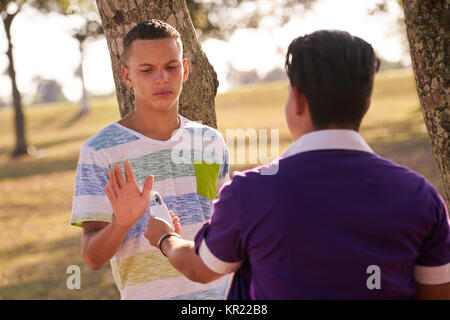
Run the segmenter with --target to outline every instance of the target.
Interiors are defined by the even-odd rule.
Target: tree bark
[[[448,0],[403,0],[406,27],[417,90],[425,122],[428,132],[434,156],[440,170],[447,206],[450,202],[450,142],[449,138],[450,132],[450,91],[449,87],[450,69],[448,39],[449,41],[450,9]]]
[[[11,40],[11,35],[10,31],[12,22],[15,16],[18,12],[11,14],[6,14],[3,19],[3,21],[8,42],[7,56],[9,61],[8,72],[12,85],[12,91],[13,103],[15,114],[15,125],[16,143],[15,148],[12,154],[14,158],[21,155],[27,153],[27,145],[25,135],[25,120],[22,107],[21,96],[17,86],[16,79],[16,75],[14,66],[13,51],[13,46]]]
[[[122,117],[134,109],[134,95],[132,89],[128,88],[122,81],[120,70],[120,60],[123,50],[123,39],[127,32],[140,22],[154,18],[168,23],[177,29],[181,35],[184,51],[184,55],[189,61],[190,74],[188,79],[183,85],[183,90],[180,97],[179,113],[188,118],[216,128],[216,120],[214,99],[217,92],[218,83],[217,76],[200,46],[186,5],[185,0],[137,0],[129,1],[107,0],[96,0],[105,34],[110,54],[120,112]]]

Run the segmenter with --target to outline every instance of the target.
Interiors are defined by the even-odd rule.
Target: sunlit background
[[[396,0],[390,1],[386,12],[369,14],[379,1],[375,0],[362,1],[358,0],[321,0],[316,2],[310,10],[306,10],[301,16],[292,16],[285,26],[279,27],[277,22],[267,17],[262,20],[258,29],[237,29],[228,40],[207,39],[203,41],[202,47],[216,71],[220,82],[219,92],[224,92],[236,84],[233,80],[233,71],[249,71],[254,70],[259,78],[263,78],[272,70],[284,67],[284,55],[290,42],[296,37],[321,29],[338,29],[347,31],[371,43],[379,55],[386,60],[404,66],[410,65],[409,53],[406,46],[404,31],[398,22],[403,13]],[[37,83],[34,79],[38,76],[44,79],[53,79],[62,85],[64,96],[71,101],[77,101],[81,96],[81,84],[79,78],[75,75],[80,59],[77,41],[71,37],[72,30],[81,26],[84,20],[77,16],[64,16],[55,13],[45,14],[31,7],[25,7],[14,20],[12,27],[12,35],[18,86],[24,97],[24,102],[29,103],[36,92]],[[87,88],[90,93],[98,95],[108,94],[115,90],[106,39],[102,38],[86,42],[83,66]],[[11,93],[9,78],[4,73],[0,78],[0,98],[8,100]],[[3,28],[0,28],[0,52],[6,52],[7,44]],[[0,55],[0,70],[6,70],[8,63],[6,55]]]
[[[0,299],[120,299],[114,283],[109,263],[94,272],[81,259],[81,229],[69,225],[75,181],[75,172],[81,146],[91,136],[120,117],[115,91],[109,55],[105,39],[87,40],[84,50],[83,71],[89,96],[89,111],[80,117],[80,102],[82,87],[79,74],[80,53],[78,43],[72,36],[73,30],[84,24],[84,18],[75,15],[65,16],[54,13],[45,14],[26,6],[13,20],[12,35],[17,81],[24,105],[28,153],[16,158],[11,156],[15,143],[14,111],[11,107],[11,84],[7,72],[8,60],[5,53],[0,56]],[[317,0],[310,10],[290,16],[283,28],[270,13],[263,16],[257,29],[238,28],[225,39],[202,38],[202,46],[219,77],[219,93],[215,100],[218,129],[225,137],[227,129],[274,129],[279,130],[279,153],[283,152],[292,141],[285,122],[283,109],[287,93],[287,84],[284,68],[284,55],[289,44],[295,37],[321,29],[336,29],[345,30],[370,42],[383,61],[382,71],[377,74],[370,108],[362,124],[360,133],[376,153],[423,174],[442,194],[440,176],[432,154],[415,86],[399,0]],[[37,99],[38,87],[50,84],[57,89],[61,86],[63,95],[51,103]],[[67,266],[75,265],[81,268],[81,290],[67,290]],[[7,52],[7,42],[4,30],[0,27],[0,52]],[[231,165],[230,172],[255,166],[248,163]],[[257,0],[267,4],[281,1]],[[382,10],[373,10],[381,4],[385,5]],[[250,2],[246,10],[253,10]]]

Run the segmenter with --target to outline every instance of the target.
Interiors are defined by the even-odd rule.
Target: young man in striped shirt
[[[135,91],[135,109],[122,119],[107,126],[84,143],[81,149],[77,172],[71,224],[83,228],[82,247],[83,260],[93,269],[97,269],[110,260],[114,278],[122,299],[221,299],[225,297],[227,280],[220,280],[208,285],[199,284],[188,280],[175,270],[157,249],[153,248],[144,237],[144,233],[152,204],[144,212],[129,208],[125,213],[112,211],[105,189],[110,179],[108,171],[115,168],[118,173],[133,170],[136,184],[144,202],[150,201],[150,190],[158,191],[169,209],[179,217],[185,237],[192,239],[204,221],[208,220],[212,212],[212,202],[224,182],[228,180],[228,152],[223,138],[217,130],[189,120],[178,114],[178,105],[183,82],[188,79],[188,62],[183,57],[183,50],[180,35],[172,26],[157,20],[139,23],[125,36],[122,71],[123,81]],[[214,150],[205,157],[205,150]]]

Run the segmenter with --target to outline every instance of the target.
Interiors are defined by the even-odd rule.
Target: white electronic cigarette
[[[155,205],[150,207],[150,214],[157,217],[161,218],[165,220],[173,227],[174,227],[171,216],[170,217],[169,211],[162,198],[156,191],[152,191],[152,195]]]

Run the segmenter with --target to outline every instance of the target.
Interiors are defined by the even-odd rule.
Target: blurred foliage
[[[257,28],[263,20],[271,19],[274,24],[282,26],[288,22],[290,17],[297,14],[301,14],[305,9],[309,9],[316,0],[276,0],[272,1],[260,0],[216,0],[212,1],[200,0],[186,0],[186,3],[200,40],[210,37],[221,39],[225,39],[229,36],[238,28]],[[95,0],[0,0],[0,12],[12,14],[18,12],[25,3],[42,11],[51,12],[57,12],[63,14],[75,14],[88,15],[93,13],[97,14],[96,5]],[[98,29],[93,22],[86,30],[93,30]],[[87,18],[88,21],[98,21],[98,19]]]
[[[198,34],[199,40],[201,41],[209,37],[220,39],[227,39],[237,28],[257,28],[265,21],[270,19],[272,24],[279,26],[285,25],[293,15],[302,14],[305,10],[309,9],[316,0],[276,0],[272,1],[260,0],[218,0],[214,1],[198,0],[186,0],[190,15]]]
[[[7,14],[15,14],[20,11],[22,7],[26,4],[34,7],[40,10],[51,12],[55,12],[66,13],[69,8],[76,2],[83,2],[81,1],[59,0],[0,0],[0,11],[2,15]]]
[[[96,5],[94,0],[14,0],[0,0],[0,11],[4,19],[9,15],[14,15],[18,13],[25,4],[44,12],[55,12],[66,15],[77,14],[85,18],[86,21],[84,25],[73,32],[73,37],[82,42],[88,38],[94,38],[103,34],[103,29],[99,20]]]
[[[403,2],[400,0],[379,0],[373,4],[367,11],[369,15],[386,15],[391,13],[394,7],[399,7],[403,14]],[[396,26],[392,29],[392,34],[400,35],[400,40],[402,48],[403,55],[409,55],[409,46],[406,31],[406,27],[404,18],[404,14],[400,15],[396,22]]]
[[[403,11],[403,2],[400,0],[378,0],[378,2],[374,3],[372,7],[373,8],[369,8],[368,13],[372,15],[380,13],[387,13],[389,10],[389,5],[395,3],[397,3]]]

